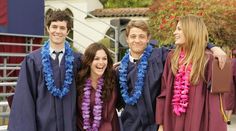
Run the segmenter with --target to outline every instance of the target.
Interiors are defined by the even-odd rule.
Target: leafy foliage
[[[104,0],[107,2],[104,2],[104,7],[107,8],[121,8],[136,7],[145,7],[149,6],[152,2],[152,0],[106,0],[108,1]]]
[[[175,30],[176,22],[180,16],[190,14],[194,14],[200,16],[202,16],[208,28],[209,33],[210,37],[210,41],[218,45],[222,46],[224,45],[232,47],[236,47],[236,0],[156,0],[152,6],[151,5],[151,10],[149,22],[151,32],[154,38],[158,40],[161,45],[171,44],[174,41],[173,36],[173,31]]]

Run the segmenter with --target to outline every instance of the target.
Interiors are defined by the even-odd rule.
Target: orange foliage
[[[236,47],[236,0],[154,0],[153,4],[150,8],[150,17],[149,22],[150,28],[154,38],[158,40],[160,44],[169,44],[173,42],[173,32],[175,29],[175,24],[179,17],[188,14],[194,14],[203,17],[208,29],[210,37],[210,40],[216,44],[221,46],[226,45],[232,47]]]

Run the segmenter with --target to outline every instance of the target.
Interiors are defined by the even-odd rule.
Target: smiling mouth
[[[56,36],[53,37],[57,38],[62,38],[60,36],[56,35]]]
[[[104,69],[104,67],[97,67],[96,65],[96,68],[100,70]]]
[[[180,36],[175,36],[175,40],[176,39],[180,38]]]

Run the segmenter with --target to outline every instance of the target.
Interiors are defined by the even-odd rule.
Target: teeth
[[[103,67],[96,67],[99,69],[103,69]]]

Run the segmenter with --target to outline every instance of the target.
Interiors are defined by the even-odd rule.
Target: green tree
[[[152,34],[154,38],[158,40],[161,45],[169,44],[173,42],[173,31],[175,30],[176,22],[180,16],[188,14],[193,14],[198,15],[203,17],[208,29],[210,37],[210,41],[216,44],[221,46],[226,45],[232,47],[236,46],[236,0],[156,0],[151,8],[149,23]]]

